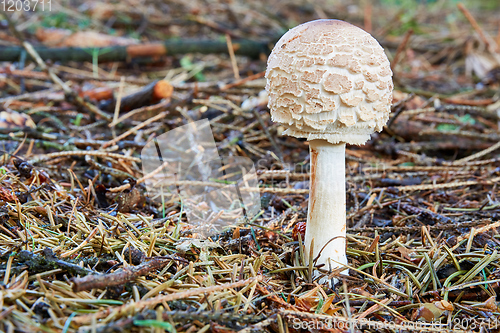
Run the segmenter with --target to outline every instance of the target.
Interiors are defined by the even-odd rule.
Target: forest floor
[[[0,328],[4,332],[240,332],[413,331],[500,332],[500,233],[500,153],[500,8],[468,8],[441,1],[425,5],[410,1],[405,6],[373,6],[367,1],[351,4],[316,1],[191,1],[162,3],[132,0],[120,3],[87,1],[77,6],[63,1],[33,12],[3,12],[0,33]],[[369,31],[387,51],[394,74],[394,99],[390,122],[365,145],[346,147],[347,231],[349,273],[334,286],[318,284],[302,243],[307,215],[309,168],[308,142],[280,135],[284,128],[271,121],[264,91],[266,59],[276,40],[290,27],[317,18],[341,18]],[[219,156],[242,156],[253,163],[260,193],[258,214],[242,223],[229,217],[224,228],[203,238],[189,218],[213,204],[172,195],[154,195],[146,185],[155,175],[144,153],[151,139],[202,119],[208,119]],[[200,185],[206,191],[222,188],[225,182],[189,183],[174,180],[170,186]],[[202,222],[209,224],[222,216],[202,215]]]

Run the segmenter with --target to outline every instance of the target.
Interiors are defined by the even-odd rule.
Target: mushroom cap
[[[374,131],[381,131],[389,117],[393,85],[390,64],[382,47],[370,34],[355,26],[341,20],[316,20],[299,25],[285,33],[275,46],[268,60],[266,75],[267,81],[266,89],[269,95],[269,106],[273,121],[281,123],[286,127],[285,134],[310,140],[323,139],[333,144],[343,143],[362,144],[366,142]]]

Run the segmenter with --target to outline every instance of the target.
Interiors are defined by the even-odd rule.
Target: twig
[[[124,81],[124,77],[122,75],[120,82],[119,88],[118,97],[116,101],[114,113],[112,123],[108,126],[110,127],[114,127],[110,125],[112,124],[115,124],[117,123],[117,119],[119,114],[122,100],[123,96]]]
[[[229,89],[246,83],[257,79],[260,78],[264,77],[265,73],[265,71],[264,71],[262,72],[261,72],[254,74],[242,79],[240,79],[234,82],[221,87],[220,89],[221,91],[225,91]]]
[[[67,79],[76,81],[80,81],[91,80],[105,82],[119,82],[119,78],[113,77],[101,77],[95,78],[93,74],[86,74],[79,72],[79,74],[70,73],[64,68],[68,67],[54,65],[53,69],[60,75]],[[14,69],[9,71],[9,74],[15,77],[20,77],[33,78],[41,80],[45,80],[50,78],[47,73]],[[127,83],[138,85],[146,85],[152,82],[152,80],[146,79],[125,77],[124,80]],[[42,50],[35,48],[41,52]]]
[[[195,40],[184,39],[180,40],[170,40],[160,43],[138,44],[126,46],[116,46],[97,48],[54,48],[40,47],[35,49],[40,55],[41,59],[50,59],[55,62],[60,61],[64,62],[71,61],[83,62],[96,60],[100,63],[109,62],[126,61],[136,58],[142,58],[159,57],[167,55],[174,55],[190,53],[217,54],[227,54],[227,44],[225,41],[203,40]],[[263,41],[241,40],[232,41],[235,50],[235,54],[256,58],[261,54],[266,54],[270,52],[269,46],[281,37],[276,36],[270,40]],[[4,47],[0,53],[0,61],[17,61],[22,51],[22,47]]]
[[[486,185],[493,185],[500,181],[500,177],[497,177],[487,180],[468,181],[450,183],[434,184],[416,185],[402,186],[398,186],[393,188],[403,191],[409,191],[432,190],[459,187],[465,186],[469,186],[481,184]],[[374,188],[371,192],[379,192],[385,188]]]
[[[480,228],[472,230],[468,233],[457,238],[457,244],[451,249],[452,251],[459,247],[462,240],[468,239],[471,237],[473,237],[478,234],[484,233],[492,229],[500,227],[500,221],[496,221],[498,222],[488,224]]]
[[[466,157],[459,160],[454,161],[453,164],[455,165],[459,165],[464,164],[467,162],[477,159],[494,151],[500,148],[500,141],[488,148],[479,152]]]
[[[411,100],[415,96],[414,93],[410,93],[407,97],[392,106],[393,111],[393,115],[392,116],[389,120],[386,126],[389,130],[391,126],[397,118],[405,109],[405,104]]]
[[[173,87],[167,80],[158,80],[160,81],[155,81],[141,88],[141,89],[121,98],[118,110],[121,112],[128,111],[156,103],[166,98],[170,98],[173,92]],[[116,110],[118,102],[117,100],[113,100],[103,109],[110,111]],[[115,118],[112,123],[116,123]]]
[[[52,88],[50,89],[45,89],[41,91],[37,91],[25,93],[20,95],[10,96],[2,98],[0,98],[0,103],[4,103],[9,102],[16,100],[39,100],[44,97],[45,97],[49,94],[58,91],[58,89]],[[41,73],[44,74],[46,73]]]
[[[160,119],[165,117],[169,112],[170,111],[165,111],[161,113],[139,124],[127,131],[115,138],[105,143],[101,146],[101,149],[111,146],[130,135],[135,133],[140,129]]]
[[[239,81],[240,77],[236,59],[235,57],[234,50],[231,39],[231,35],[227,34],[225,36],[229,54],[230,56],[231,63],[235,79]]]
[[[170,104],[171,100],[169,99],[165,99],[165,100],[157,104],[156,104],[149,106],[145,106],[131,111],[125,114],[109,124],[109,127],[113,127],[117,124],[129,118],[134,115],[145,112],[154,111],[167,106]]]
[[[163,165],[161,165],[151,172],[143,177],[137,179],[136,184],[139,184],[153,177],[164,169],[164,167],[168,165],[168,161],[161,164]],[[107,191],[114,193],[115,192],[120,192],[128,189],[131,188],[131,184],[127,183],[118,187],[112,188]]]
[[[270,133],[259,112],[254,108],[252,111],[255,116],[259,122],[266,136],[271,143],[273,147],[275,150],[275,152],[281,161],[283,160],[282,152],[280,148],[277,144],[273,137]]]
[[[368,32],[368,33],[372,33],[372,3],[370,0],[368,1],[361,2],[364,4],[364,30]]]
[[[467,19],[478,34],[487,47],[488,51],[493,55],[500,65],[500,54],[497,53],[498,47],[494,39],[493,39],[485,32],[483,30],[479,25],[475,19],[465,6],[460,2],[457,6]]]
[[[489,111],[483,107],[479,106],[469,105],[460,105],[453,104],[449,105],[444,105],[437,108],[431,107],[412,110],[406,110],[402,112],[406,115],[412,116],[423,113],[429,113],[437,111],[459,111],[466,112],[472,115],[479,115],[486,118],[494,120],[498,120],[499,118],[496,112]]]
[[[403,203],[401,203],[393,206],[398,206],[408,213],[409,214],[420,216],[424,218],[428,219],[442,223],[457,223],[452,219],[450,218],[440,214],[433,212],[429,210],[416,207]],[[398,207],[393,207],[396,208]]]
[[[167,256],[160,257],[155,257],[151,260],[143,263],[137,266],[122,268],[110,274],[90,275],[80,278],[73,278],[72,280],[73,284],[72,289],[76,292],[94,289],[97,288],[102,289],[110,286],[114,286],[126,283],[135,279],[140,276],[146,275],[153,271],[160,270],[173,260],[188,262],[182,258],[178,258]]]
[[[500,139],[500,135],[494,133],[490,133],[486,134],[461,130],[441,131],[434,129],[429,129],[427,130],[423,130],[418,133],[420,135],[425,135],[440,136],[438,135],[447,136],[455,136],[467,138],[479,139],[493,141],[497,141]],[[479,147],[481,147],[479,143]]]
[[[462,99],[454,98],[446,98],[442,100],[447,103],[471,106],[486,106],[491,104],[495,101],[494,100],[490,98],[485,99],[473,100]]]
[[[390,67],[393,72],[400,59],[402,53],[406,48],[408,44],[409,40],[413,33],[413,29],[409,29],[406,33],[401,43],[398,47],[396,51],[396,53]]]
[[[87,151],[81,150],[83,151],[65,151],[52,153],[41,155],[35,157],[28,162],[33,163],[37,163],[49,160],[55,158],[71,156],[84,156],[88,155],[91,156],[95,156],[103,158],[110,158],[128,160],[135,162],[141,162],[140,158],[118,154],[105,151]]]
[[[445,161],[438,161],[438,159],[420,155],[414,153],[399,149],[397,149],[396,152],[401,155],[410,157],[412,159],[416,162],[421,163],[423,162],[428,163],[437,164],[441,164],[445,166],[449,166],[453,163]],[[434,141],[432,144],[436,145],[435,144]]]
[[[188,18],[193,21],[206,26],[214,30],[215,31],[220,32],[226,35],[228,35],[234,38],[238,38],[238,39],[242,37],[233,30],[235,29],[228,29],[222,26],[216,22],[209,20],[207,16],[193,15],[188,17]]]
[[[384,207],[396,203],[401,199],[396,199],[398,200],[392,200],[387,202],[381,203],[383,204],[378,203],[374,203],[366,206],[362,208],[357,211],[350,214],[346,217],[347,219],[348,220],[357,216],[376,207]]]
[[[413,226],[386,226],[382,227],[373,227],[351,228],[348,229],[348,235],[351,235],[355,233],[373,232],[377,231],[386,233],[389,232],[410,232],[419,231]],[[483,225],[489,223],[489,220],[480,219],[482,220],[470,221],[466,222],[438,224],[426,226],[432,230],[447,230],[472,227]]]
[[[135,179],[136,177],[124,171],[118,170],[114,168],[102,165],[94,160],[90,155],[85,155],[85,161],[95,169],[102,172],[103,173],[111,175],[115,177],[130,178]]]
[[[96,226],[90,233],[85,240],[81,243],[75,248],[74,249],[64,253],[60,255],[62,257],[60,258],[65,258],[77,252],[88,244],[92,238],[96,235],[99,230]]]
[[[258,192],[269,193],[292,194],[305,194],[310,193],[308,189],[281,188],[272,187],[240,187],[239,190],[243,192]],[[176,181],[162,182],[162,186],[166,187],[171,186],[195,186],[206,187],[208,186],[216,188],[223,188],[228,186],[228,184],[215,182],[195,181],[183,180],[185,181]],[[119,187],[109,189],[110,192],[116,192],[124,190],[130,187],[129,183],[124,185]],[[138,179],[137,183],[143,182],[145,177]]]

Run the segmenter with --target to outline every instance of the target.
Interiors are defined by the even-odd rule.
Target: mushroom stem
[[[345,182],[345,143],[332,144],[324,140],[313,140],[309,142],[310,152],[311,172],[308,214],[305,237],[306,254],[309,254],[311,244],[313,239],[313,259],[322,253],[315,265],[325,264],[322,268],[327,270],[337,268],[347,263],[346,252],[346,205]],[[347,270],[343,270],[341,274],[347,274]]]

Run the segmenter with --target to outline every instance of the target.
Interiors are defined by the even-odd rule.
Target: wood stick
[[[187,40],[171,40],[161,43],[144,44],[124,46],[117,46],[101,48],[57,48],[37,47],[35,49],[43,60],[51,59],[53,61],[66,62],[70,61],[85,62],[91,62],[96,60],[100,63],[114,61],[128,61],[135,58],[150,58],[168,55],[174,55],[190,53],[215,54],[227,54],[227,44],[225,41],[201,40]],[[269,45],[280,38],[278,36],[271,41],[261,41],[243,40],[233,41],[233,47],[236,54],[256,58],[262,53],[266,54],[270,53]],[[24,48],[15,46],[13,47],[4,47],[0,48],[0,61],[9,61],[14,62],[18,60]],[[98,54],[97,59],[94,59],[96,54]]]
[[[474,160],[490,153],[498,149],[500,149],[500,141],[486,149],[474,154],[453,162],[454,165],[459,165],[464,164],[467,162]]]
[[[228,50],[230,57],[232,67],[235,78],[235,79],[239,80],[240,78],[239,72],[236,59],[235,56],[231,38],[229,34],[225,34]]]
[[[97,227],[95,227],[91,232],[87,238],[75,248],[72,250],[64,253],[60,255],[61,258],[65,258],[77,252],[88,244],[90,241],[97,233],[99,231]]]
[[[176,258],[169,256],[165,256],[163,257],[155,257],[151,260],[143,263],[137,266],[125,267],[109,274],[89,275],[79,278],[73,278],[72,280],[73,284],[72,289],[76,292],[94,289],[95,288],[103,289],[110,286],[114,286],[123,284],[133,280],[140,276],[146,275],[156,270],[160,270],[170,262],[173,260],[179,260],[187,262],[187,261],[181,258]]]
[[[60,157],[79,156],[87,156],[85,155],[95,156],[103,158],[108,158],[123,159],[132,161],[137,162],[141,162],[140,158],[118,154],[106,151],[88,151],[82,150],[80,151],[64,151],[46,154],[36,156],[28,162],[32,163],[30,164],[41,162]]]
[[[475,106],[486,106],[491,104],[495,101],[494,100],[490,98],[475,100],[470,100],[454,98],[446,98],[442,100],[447,103],[460,105]]]
[[[170,98],[173,92],[173,87],[168,81],[164,80],[159,80],[161,81],[156,81],[149,84],[137,91],[121,98],[119,110],[121,112],[133,110],[142,107],[154,104],[165,98]],[[117,104],[117,100],[112,100],[103,108],[110,112],[115,110]],[[114,123],[116,120],[114,118]]]
[[[371,0],[369,0],[364,2],[364,30],[369,33],[373,32],[372,31],[372,5]]]
[[[474,229],[465,235],[461,236],[457,238],[457,243],[451,250],[453,251],[461,245],[460,242],[465,239],[467,239],[474,236],[478,234],[484,233],[492,229],[500,227],[500,221],[496,221],[498,222],[488,224],[477,229]]]
[[[479,25],[475,19],[465,6],[460,2],[457,6],[467,19],[470,23],[474,29],[479,35],[481,39],[485,44],[490,52],[500,64],[500,54],[497,53],[498,47],[496,41],[487,34]]]
[[[396,51],[396,53],[393,60],[391,64],[391,70],[394,70],[400,59],[401,54],[406,48],[408,44],[409,40],[413,33],[414,32],[413,29],[409,29],[406,33],[401,43],[398,47]]]
[[[94,101],[108,100],[113,98],[113,91],[111,88],[107,87],[100,87],[93,89],[79,92],[79,96],[83,98],[87,98]]]
[[[225,91],[229,89],[246,83],[253,80],[264,77],[265,73],[265,71],[261,72],[254,74],[242,79],[240,79],[232,83],[226,85],[220,88],[221,91]]]
[[[124,79],[125,78],[121,77],[119,88],[118,97],[115,104],[113,116],[113,121],[112,123],[116,122],[116,121],[118,118],[123,98],[124,80]]]
[[[409,191],[415,191],[434,190],[448,188],[453,188],[465,186],[470,186],[482,184],[483,185],[493,185],[500,181],[500,177],[495,177],[487,180],[467,181],[448,183],[435,184],[414,185],[402,186],[398,186],[394,187],[394,188],[404,192]],[[372,192],[378,193],[385,188],[373,188]]]
[[[101,149],[111,146],[123,139],[129,135],[133,134],[138,130],[164,117],[170,112],[166,111],[165,111],[141,123],[122,134],[114,139],[107,142],[102,145]]]
[[[150,111],[154,111],[167,106],[169,105],[171,101],[170,99],[167,99],[157,104],[152,105],[139,108],[133,110],[125,114],[114,121],[107,126],[112,127],[121,122],[137,114]]]

